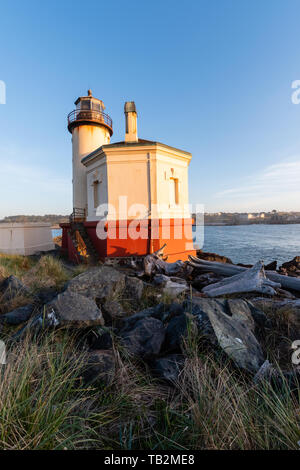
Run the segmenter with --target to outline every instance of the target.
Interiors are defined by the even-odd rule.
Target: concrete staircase
[[[70,235],[74,246],[77,252],[78,262],[83,262],[89,264],[96,264],[99,260],[99,256],[84,226],[83,222],[73,221],[70,226]]]

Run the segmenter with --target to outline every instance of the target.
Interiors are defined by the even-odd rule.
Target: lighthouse
[[[72,163],[73,185],[73,207],[79,211],[86,212],[88,208],[87,199],[87,191],[86,170],[81,161],[86,156],[96,149],[106,144],[110,144],[110,138],[113,133],[112,126],[112,120],[104,111],[105,107],[102,101],[93,97],[91,90],[88,90],[88,96],[79,97],[75,102],[76,108],[68,116],[68,129],[72,136]]]
[[[184,260],[191,254],[196,254],[193,247],[192,220],[189,207],[188,188],[188,169],[192,156],[189,152],[155,141],[140,138],[138,134],[138,112],[134,101],[127,101],[124,106],[125,127],[124,132],[124,140],[117,142],[110,142],[113,133],[111,117],[104,112],[105,107],[102,101],[92,96],[90,89],[87,96],[80,97],[75,101],[76,109],[68,115],[68,129],[72,136],[73,190],[73,211],[68,224],[61,224],[63,231],[62,249],[74,261],[80,261],[82,257],[92,254],[94,259],[104,260],[112,258],[143,256],[158,250],[161,246],[166,245],[164,252],[169,261]]]

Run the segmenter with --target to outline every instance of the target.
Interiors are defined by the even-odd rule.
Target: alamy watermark
[[[299,365],[300,363],[300,340],[296,340],[292,343],[291,347],[294,351],[292,355],[292,363],[296,365]]]
[[[194,213],[193,220],[193,224],[197,229],[197,244],[199,249],[203,248],[204,240],[204,204],[199,204],[193,205],[191,204],[175,205],[171,207],[167,204],[152,204],[150,212],[147,206],[138,203],[128,206],[127,201],[127,196],[119,196],[118,201],[118,207],[107,203],[99,205],[96,210],[96,216],[100,219],[96,229],[97,237],[101,240],[129,239],[134,240],[151,238],[153,240],[157,240],[161,239],[166,240],[187,240],[186,246],[186,250],[194,249],[191,241],[192,233],[191,214]]]
[[[0,104],[6,104],[6,85],[4,81],[0,80]]]
[[[5,344],[1,339],[0,342],[0,365],[5,365],[6,363],[6,348]]]

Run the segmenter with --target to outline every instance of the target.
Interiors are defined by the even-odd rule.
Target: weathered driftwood
[[[166,244],[161,248],[155,252],[146,256],[145,257],[143,262],[144,266],[144,273],[150,277],[157,273],[165,274],[169,276],[174,275],[180,272],[184,266],[184,262],[179,260],[173,263],[169,263],[162,259],[163,253],[163,249],[165,248]]]
[[[204,272],[213,272],[220,275],[229,277],[243,272],[249,269],[244,267],[222,263],[202,260],[192,256],[189,256],[189,263],[194,267]],[[266,277],[272,281],[280,283],[282,288],[296,291],[300,292],[300,278],[291,277],[289,276],[281,275],[273,271],[265,271]]]
[[[222,295],[237,293],[253,292],[257,292],[270,295],[275,295],[276,293],[275,289],[281,287],[281,284],[267,279],[265,273],[263,263],[259,260],[252,268],[213,284],[211,284],[202,289],[202,292],[211,297],[216,297]]]

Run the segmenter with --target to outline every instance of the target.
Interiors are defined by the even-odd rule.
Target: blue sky
[[[300,0],[201,0],[101,1],[1,1],[0,5],[0,79],[6,83],[6,104],[0,106],[0,217],[13,214],[70,213],[72,208],[71,191],[71,137],[66,128],[66,116],[74,107],[74,100],[91,87],[95,96],[103,100],[114,122],[113,141],[124,140],[123,104],[127,100],[135,100],[138,111],[139,137],[156,140],[193,152],[189,175],[191,203],[205,204],[205,211],[300,210],[300,106],[291,103],[292,82],[300,78],[299,41]]]

